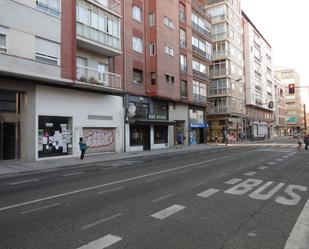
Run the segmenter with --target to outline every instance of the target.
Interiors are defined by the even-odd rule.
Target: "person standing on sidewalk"
[[[305,150],[308,150],[309,140],[309,133],[305,133],[304,136]]]
[[[83,138],[84,137],[80,137],[79,142],[80,149],[81,153],[80,158],[82,161],[84,158],[84,157],[87,147],[86,143],[84,143]]]

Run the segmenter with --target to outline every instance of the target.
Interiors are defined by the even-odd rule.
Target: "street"
[[[309,216],[308,188],[309,184],[309,153],[302,148],[301,153],[296,150],[296,142],[287,139],[277,143],[237,144],[226,147],[217,145],[206,151],[173,153],[172,155],[150,156],[61,169],[49,172],[42,172],[0,179],[0,249],[101,249],[105,248],[116,249],[290,249],[309,248],[308,230]]]

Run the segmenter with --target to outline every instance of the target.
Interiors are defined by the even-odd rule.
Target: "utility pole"
[[[307,117],[306,114],[307,116],[306,111],[306,104],[304,104],[304,127],[306,132],[307,128]]]

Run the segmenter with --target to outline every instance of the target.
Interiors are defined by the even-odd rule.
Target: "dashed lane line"
[[[243,175],[248,176],[252,176],[256,174],[258,172],[253,171],[249,171],[245,173],[243,173]]]
[[[260,170],[264,170],[268,168],[267,166],[260,166],[256,169]]]
[[[242,181],[242,179],[238,178],[233,178],[233,179],[226,181],[225,184],[233,185]]]
[[[270,165],[274,165],[278,163],[276,162],[269,162],[266,164]]]
[[[180,205],[175,204],[175,205],[169,207],[158,212],[151,215],[149,215],[153,218],[159,219],[162,220],[172,215],[181,211],[181,210],[185,209],[185,207]]]
[[[98,195],[112,192],[123,189],[123,187],[121,186],[119,187],[110,189],[103,191],[101,191],[97,193]]]
[[[22,181],[14,182],[9,183],[8,185],[13,186],[13,185],[17,185],[29,183],[37,182],[40,180],[38,179],[29,179],[31,180],[26,180]]]
[[[205,184],[206,182],[207,184],[207,181],[204,181],[197,183],[193,185],[192,184],[192,188],[194,188]]]
[[[22,215],[23,213],[23,215],[39,211],[55,207],[59,206],[63,203],[55,203],[53,204],[41,207],[28,210],[21,212]]]
[[[122,240],[122,238],[120,237],[109,234],[97,240],[91,242],[86,245],[83,246],[78,248],[79,249],[103,249],[108,247]]]
[[[206,198],[207,198],[215,194],[221,190],[217,189],[215,189],[211,188],[207,190],[196,195],[199,197]]]
[[[80,175],[85,173],[83,172],[76,172],[72,173],[67,173],[62,175],[62,177],[66,177]]]
[[[85,230],[101,224],[103,223],[119,217],[123,215],[122,213],[118,213],[113,215],[100,220],[89,224],[82,227],[81,230]]]
[[[164,200],[170,197],[175,195],[175,193],[172,193],[168,194],[164,196],[158,198],[151,201],[153,203],[158,202],[162,200]]]

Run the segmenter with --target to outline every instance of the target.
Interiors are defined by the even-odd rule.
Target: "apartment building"
[[[289,93],[289,91],[286,91],[286,97],[285,95],[286,105],[286,121],[285,123],[287,127],[287,132],[291,134],[301,132],[304,127],[304,116],[303,105],[301,99],[300,78],[298,73],[293,69],[275,69],[275,76],[280,79],[287,90],[289,84],[295,84],[295,93]]]
[[[274,116],[275,114],[274,121],[274,129],[275,135],[280,137],[286,135],[286,123],[285,125],[286,117],[286,110],[285,103],[286,89],[285,85],[276,77],[274,76],[273,80],[274,84],[274,95],[275,93],[274,100]]]
[[[274,111],[275,91],[273,79],[272,61],[271,50],[271,46],[244,12],[242,11],[244,36],[243,36],[244,48],[245,76],[246,115],[246,131],[247,137],[254,139],[262,137],[269,137],[272,135],[274,127]]]
[[[158,0],[154,1],[140,0],[125,0],[124,5],[123,23],[124,29],[124,46],[123,50],[125,105],[126,109],[125,142],[127,151],[136,151],[162,148],[166,148],[175,144],[178,132],[182,135],[185,144],[205,143],[206,134],[206,122],[205,109],[207,102],[207,85],[209,81],[209,66],[211,62],[211,48],[210,21],[206,14],[203,2],[198,0],[188,1],[184,0],[172,1]]]
[[[244,72],[243,47],[243,29],[242,24],[241,1],[237,0],[232,1],[228,0],[206,0],[207,11],[211,16],[212,28],[213,54],[213,62],[210,68],[211,78],[212,82],[209,88],[209,94],[208,96],[210,104],[208,111],[209,134],[208,136],[209,140],[219,139],[219,141],[224,141],[227,134],[231,134],[237,137],[244,132],[245,114],[246,114],[245,107]]]
[[[0,116],[1,120],[0,139],[0,160],[17,159],[25,161],[39,160],[50,157],[70,157],[79,155],[78,137],[84,136],[89,148],[88,153],[96,153],[108,151],[122,151],[124,114],[123,107],[121,71],[117,71],[115,56],[122,54],[121,21],[121,3],[116,0],[74,0],[70,1],[52,0],[47,1],[39,0],[1,0],[0,5]]]

